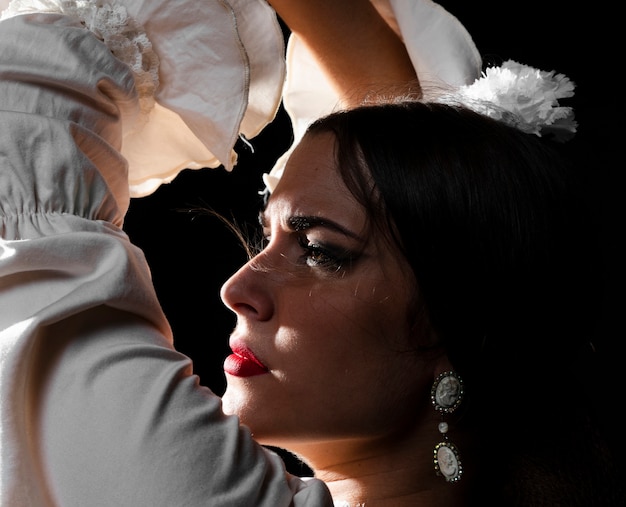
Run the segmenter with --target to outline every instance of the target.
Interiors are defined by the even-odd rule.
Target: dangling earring
[[[463,382],[461,378],[456,372],[449,371],[443,373],[438,376],[433,385],[431,391],[431,400],[435,409],[441,414],[441,421],[438,426],[439,431],[442,436],[442,440],[434,447],[434,463],[435,469],[438,475],[442,475],[448,482],[455,482],[459,480],[463,471],[457,447],[449,441],[447,433],[448,431],[448,424],[445,420],[445,415],[453,413],[459,406],[463,398],[464,393]]]

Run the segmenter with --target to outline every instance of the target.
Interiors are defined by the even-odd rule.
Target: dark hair
[[[498,483],[506,505],[550,505],[550,497],[566,505],[597,505],[586,501],[601,498],[590,484],[584,496],[574,477],[584,469],[604,480],[604,471],[593,470],[599,447],[589,432],[588,406],[582,401],[587,379],[581,373],[581,359],[589,355],[596,316],[597,266],[593,222],[589,222],[576,173],[550,142],[458,106],[430,103],[408,102],[364,107],[332,114],[312,124],[309,133],[331,132],[335,135],[338,167],[347,186],[368,212],[373,225],[387,231],[404,253],[413,270],[428,319],[455,369],[465,378],[469,401],[463,422],[482,448],[474,457],[477,462],[482,452],[489,475],[485,482]],[[492,463],[494,451],[503,453],[504,463]],[[559,426],[552,441],[547,438],[553,425]],[[519,468],[521,461],[534,467]],[[542,495],[545,503],[534,503]]]

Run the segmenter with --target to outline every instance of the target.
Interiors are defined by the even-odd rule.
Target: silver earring
[[[458,407],[463,399],[464,393],[463,381],[457,373],[452,371],[442,373],[438,376],[433,385],[431,391],[431,400],[435,409],[441,414],[441,421],[438,426],[439,431],[441,434],[441,441],[434,447],[434,462],[435,470],[438,475],[442,475],[448,482],[455,482],[460,479],[463,471],[462,466],[457,447],[450,441],[447,434],[449,428],[448,424],[445,420],[445,416],[454,412]]]

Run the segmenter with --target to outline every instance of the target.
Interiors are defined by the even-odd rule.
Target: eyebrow
[[[313,228],[319,227],[331,230],[356,240],[362,241],[361,237],[352,231],[331,220],[319,216],[295,215],[288,218],[287,222],[292,230],[298,232],[306,231]],[[266,226],[266,217],[264,211],[259,214],[259,221],[262,226]]]

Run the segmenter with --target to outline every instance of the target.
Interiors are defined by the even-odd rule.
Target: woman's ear
[[[432,372],[432,382],[444,372],[454,371],[454,368],[450,360],[440,337],[436,330],[432,325],[430,321],[429,316],[424,305],[420,304],[419,309],[416,313],[411,330],[412,337],[420,352],[425,361],[430,364],[428,369]]]
[[[418,308],[413,319],[413,324],[411,327],[411,333],[415,342],[420,350],[428,351],[440,349],[440,339],[436,331],[431,324],[429,316],[424,304],[420,302],[418,304]]]

